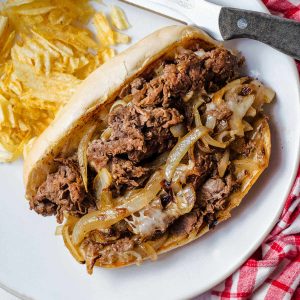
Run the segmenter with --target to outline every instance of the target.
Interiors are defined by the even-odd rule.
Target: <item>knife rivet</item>
[[[248,24],[247,20],[244,18],[239,19],[237,22],[237,26],[241,29],[243,29],[247,28]]]

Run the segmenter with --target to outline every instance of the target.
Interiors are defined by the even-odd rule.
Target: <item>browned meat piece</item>
[[[216,164],[213,159],[213,155],[202,152],[199,147],[199,142],[197,142],[194,148],[194,151],[190,155],[195,164],[194,170],[194,174],[189,176],[188,178],[188,182],[191,182],[196,190],[200,187],[207,178],[207,177],[211,175],[213,171],[216,166]]]
[[[149,173],[146,169],[136,164],[153,155],[158,154],[170,149],[176,142],[169,129],[172,126],[182,122],[183,118],[175,108],[163,108],[143,109],[134,105],[129,105],[117,108],[109,115],[109,125],[112,129],[112,133],[108,141],[98,140],[94,140],[88,148],[87,154],[89,163],[97,170],[107,165],[109,161],[112,161],[112,172],[114,177],[115,187],[119,192],[127,187],[130,188],[139,186],[138,182],[142,183]],[[123,154],[121,159],[115,157]],[[138,172],[144,173],[137,176]],[[124,156],[128,158],[125,162]],[[122,188],[121,185],[127,185]],[[136,180],[142,178],[144,180]]]
[[[209,213],[214,213],[219,210],[224,208],[227,198],[233,190],[235,186],[235,182],[231,174],[230,174],[225,177],[225,180],[217,176],[209,179],[204,183],[201,189],[199,194],[200,198],[201,206],[205,207],[205,210]]]
[[[228,196],[233,192],[237,185],[237,184],[232,175],[230,174],[225,177],[225,180],[221,179],[222,178],[216,176],[207,180],[204,184],[200,190],[199,195],[199,203],[204,219],[203,219],[210,229],[215,227],[217,223],[218,218],[217,217],[217,212],[224,209],[226,207]]]
[[[169,130],[170,127],[181,122],[183,118],[176,109],[166,108],[157,108],[150,110],[143,110],[135,106],[125,106],[117,109],[109,116],[109,123],[113,131],[109,141],[95,140],[90,144],[87,154],[89,162],[98,169],[106,165],[110,157],[120,154],[127,154],[131,161],[138,162],[147,157],[151,156],[155,153],[160,153],[166,150],[170,147],[170,141],[172,141],[171,145],[173,145],[172,136]]]
[[[160,105],[162,102],[162,93],[164,85],[164,84],[161,77],[156,77],[149,82],[144,85],[140,90],[135,90],[135,93],[133,93],[133,103],[141,107],[150,107]]]
[[[131,85],[131,93],[133,94],[139,90],[141,90],[143,86],[146,82],[147,81],[143,78],[139,78],[141,77],[135,79],[131,82],[130,87]]]
[[[208,203],[213,203],[217,200],[223,199],[227,197],[230,193],[230,189],[224,182],[221,178],[211,178],[205,182],[201,190],[201,195],[200,193],[201,200],[202,200]]]
[[[85,260],[88,272],[90,275],[92,272],[92,270],[96,262],[98,262],[101,264],[110,264],[125,252],[129,251],[133,249],[135,244],[133,240],[127,237],[120,239],[113,243],[104,247],[101,243],[97,243],[88,238],[84,242],[83,246],[85,249]]]
[[[204,79],[203,74],[204,71],[202,67],[203,63],[192,51],[191,53],[187,53],[179,54],[176,59],[175,64],[170,64],[166,65],[163,72],[162,79],[164,83],[163,92],[164,99],[163,100],[163,105],[166,106],[169,102],[171,97],[182,97],[191,90],[195,91],[203,86]]]
[[[206,53],[203,57],[199,57],[194,53],[190,51],[182,51],[176,58],[176,64],[170,64],[165,66],[163,75],[162,76],[165,83],[163,91],[164,91],[164,104],[167,103],[170,97],[182,96],[191,90],[199,90],[204,87],[208,91],[210,92],[223,86],[228,82],[235,78],[238,74],[239,63],[238,58],[225,49],[221,49],[219,48]]]
[[[147,168],[139,166],[136,166],[129,160],[122,159],[115,157],[112,160],[111,167],[111,171],[114,185],[118,192],[121,188],[125,188],[123,186],[132,188],[141,186],[147,177],[148,177],[150,170]]]
[[[75,215],[81,215],[87,213],[88,208],[93,208],[95,205],[93,200],[87,198],[77,163],[72,159],[64,159],[60,160],[57,160],[60,164],[57,172],[48,175],[46,180],[39,188],[35,197],[30,202],[30,208],[35,210],[36,212],[45,216],[52,215],[56,215],[58,223],[62,223],[63,219],[63,212],[69,212]]]
[[[227,50],[223,48],[218,48],[208,52],[207,52],[203,58],[205,62],[204,66],[206,71],[205,78],[205,90],[212,92],[217,90],[223,86],[228,82],[234,79],[238,76],[239,72],[239,68],[243,61],[242,59],[238,59],[237,57]]]
[[[131,151],[126,148],[131,146],[131,147],[136,150],[143,151],[144,137],[141,131],[142,123],[141,125],[140,115],[135,106],[130,105],[128,106],[121,106],[117,108],[110,113],[108,121],[109,126],[112,128],[112,133],[110,139],[105,143],[108,144],[112,141],[119,140],[123,138],[127,138],[127,142],[130,146],[122,146],[125,150],[116,151],[113,155]]]
[[[104,141],[100,140],[95,140],[89,145],[87,153],[88,159],[91,165],[95,170],[99,170],[107,165],[108,161],[109,161],[109,157],[114,156],[118,154],[124,153],[128,153],[135,150],[135,149],[139,149],[140,141],[137,139],[133,139],[124,137],[116,140],[111,141],[108,143]]]
[[[84,248],[85,252],[85,261],[88,274],[92,274],[94,265],[95,265],[96,261],[99,257],[99,254],[102,249],[103,249],[103,245],[99,243],[93,241],[88,238],[82,242],[82,248]]]
[[[200,215],[197,211],[193,211],[189,213],[184,215],[179,218],[171,225],[170,230],[172,235],[175,236],[185,236],[189,234],[193,229],[198,222],[202,222]]]
[[[241,155],[248,156],[253,146],[251,144],[251,140],[247,142],[245,137],[235,139],[230,145],[230,147],[236,154],[237,155]]]
[[[129,84],[128,84],[124,87],[122,89],[119,95],[120,98],[123,98],[130,94],[133,94],[142,89],[143,86],[146,82],[144,78],[136,78]]]

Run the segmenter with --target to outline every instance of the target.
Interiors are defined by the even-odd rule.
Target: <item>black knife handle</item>
[[[251,11],[223,7],[221,10],[219,20],[220,30],[224,40],[227,40],[237,38],[248,38],[257,40],[267,44],[296,59],[300,60],[300,23],[298,22],[267,14]]]

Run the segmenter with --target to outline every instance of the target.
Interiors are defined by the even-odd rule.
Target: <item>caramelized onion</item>
[[[210,129],[213,130],[215,128],[216,124],[216,117],[212,116],[213,115],[208,115],[207,118],[205,126]]]
[[[170,128],[170,130],[172,134],[175,138],[178,138],[183,136],[187,133],[186,132],[184,125],[181,123],[176,125],[175,125]]]
[[[244,132],[251,131],[253,130],[253,127],[246,121],[244,120],[242,121],[243,127]]]
[[[220,142],[214,139],[209,135],[208,134],[206,135],[201,138],[203,142],[209,145],[219,148],[223,148],[223,149],[227,147],[226,143]]]
[[[251,106],[248,110],[245,116],[250,117],[255,117],[256,115],[256,109],[255,108]]]
[[[107,127],[102,133],[101,135],[101,139],[106,140],[108,140],[110,137],[112,133],[112,129],[111,127]]]
[[[255,99],[253,106],[256,110],[260,111],[265,103],[271,103],[272,101],[275,97],[275,93],[273,90],[262,85],[262,83],[257,80],[255,80],[251,82],[253,86],[255,86],[257,91]]]
[[[201,118],[199,113],[198,109],[204,102],[204,101],[200,95],[198,98],[194,100],[193,109],[193,113],[196,127],[198,127],[202,126]]]
[[[229,161],[229,152],[227,149],[224,154],[220,160],[218,164],[218,172],[220,177],[223,177],[230,162]]]
[[[196,194],[192,184],[187,184],[184,188],[177,193],[175,197],[177,206],[180,212],[179,215],[183,215],[190,212],[194,206],[196,199]]]
[[[123,100],[116,100],[112,105],[109,112],[110,114],[116,107],[121,106],[125,106],[128,104]]]
[[[236,131],[232,130],[230,131],[224,131],[216,135],[216,140],[221,143],[223,143],[227,145],[229,145],[234,139],[235,141],[235,135]]]
[[[171,151],[169,155],[166,163],[165,174],[165,179],[170,182],[171,182],[172,178],[177,167],[181,161],[182,159],[188,151],[190,147],[192,147],[203,135],[207,134],[208,130],[206,127],[201,126],[201,127],[194,128],[194,129],[187,134],[181,139],[180,139]]]
[[[182,98],[184,102],[187,102],[192,99],[194,95],[194,91],[190,90],[192,91],[190,91],[184,96],[182,97],[184,98]]]
[[[87,164],[88,164],[87,160],[87,156],[86,151],[87,153],[88,144],[92,138],[93,135],[96,129],[96,125],[95,125],[88,129],[86,133],[81,140],[78,147],[78,154],[77,152],[78,157],[78,161],[80,169],[80,171],[84,186],[86,191],[88,191],[88,185],[87,168]]]
[[[137,247],[141,250],[146,254],[146,257],[148,257],[153,261],[157,259],[157,254],[155,250],[148,242],[145,242],[140,245]]]
[[[69,227],[67,224],[63,226],[62,233],[63,238],[65,245],[75,259],[79,262],[84,262],[84,259],[81,254],[77,249],[75,245],[72,242],[69,232]]]
[[[95,192],[97,209],[98,208],[100,210],[104,210],[109,208],[112,207],[112,197],[111,193],[108,189],[110,186],[112,182],[112,177],[110,173],[106,168],[102,168],[98,173],[93,182],[93,188]]]
[[[128,251],[124,252],[123,257],[125,256],[126,257],[124,261],[125,263],[128,262],[132,261],[132,258],[134,258],[134,262],[138,265],[140,265],[141,264],[143,259],[142,260],[142,256],[139,252],[132,250],[130,251]],[[122,254],[118,254],[119,257],[122,257]]]
[[[243,170],[254,171],[259,169],[258,162],[252,159],[246,158],[245,159],[235,160],[233,162],[237,170]]]
[[[73,231],[72,238],[76,245],[80,243],[83,239],[87,233],[95,229],[104,229],[109,227],[132,214],[140,210],[151,202],[155,198],[157,194],[161,189],[161,182],[163,179],[163,174],[162,170],[160,170],[155,172],[149,180],[144,189],[124,201],[124,203],[114,208],[103,211],[97,211],[89,213],[81,218],[76,224]]]
[[[155,250],[156,251],[160,249],[158,248],[161,248],[168,238],[168,234],[166,231],[163,236],[162,236],[157,239],[153,240],[149,240],[147,243],[151,245]]]
[[[255,99],[255,96],[251,94],[252,95],[245,96],[241,101],[237,101],[234,99],[228,101],[227,103],[228,107],[233,113],[230,119],[229,125],[230,123],[231,130],[236,130],[236,135],[241,136],[245,135],[244,134],[244,130],[242,122],[242,120],[253,103]]]
[[[186,180],[187,178],[192,172],[195,166],[195,164],[193,160],[189,160],[189,163],[187,164],[179,164],[174,173],[172,180],[172,188],[174,183],[186,184]]]

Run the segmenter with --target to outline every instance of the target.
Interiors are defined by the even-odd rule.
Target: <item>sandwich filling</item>
[[[113,264],[121,265],[129,261],[139,262],[145,256],[155,258],[157,250],[164,245],[168,237],[180,239],[196,233],[204,226],[215,227],[218,213],[226,208],[229,196],[236,192],[251,169],[258,161],[254,162],[249,158],[255,149],[253,128],[256,120],[261,117],[262,104],[272,101],[274,93],[259,82],[250,78],[240,78],[239,69],[243,62],[238,56],[223,48],[218,48],[208,51],[195,47],[191,49],[179,47],[172,54],[162,58],[144,73],[134,79],[121,90],[117,99],[109,108],[105,128],[94,126],[84,137],[78,152],[69,157],[56,157],[57,171],[48,175],[30,202],[30,207],[43,216],[56,215],[58,223],[63,222],[64,216],[69,216],[64,228],[64,240],[72,254],[80,261],[85,261],[90,273],[96,263],[103,266]]]

